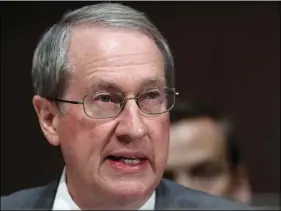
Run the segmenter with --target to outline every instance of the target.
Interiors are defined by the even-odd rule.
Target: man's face
[[[228,195],[232,180],[227,158],[226,143],[221,128],[213,121],[207,118],[197,118],[195,119],[185,120],[172,125],[171,128],[170,141],[170,149],[166,175],[170,177],[182,185],[213,194],[223,196]]]
[[[106,119],[96,119],[88,117],[84,112],[82,105],[64,104],[64,114],[59,118],[56,129],[59,137],[59,142],[66,164],[68,186],[75,198],[80,187],[80,193],[87,192],[87,197],[98,198],[101,205],[104,199],[111,204],[121,204],[125,201],[139,199],[143,201],[147,199],[158,184],[160,180],[166,164],[169,140],[169,118],[168,113],[155,116],[149,116],[141,112],[137,105],[135,100],[128,100],[124,109],[116,118]],[[159,50],[153,41],[148,37],[138,32],[121,29],[113,29],[98,27],[80,27],[72,30],[69,51],[69,61],[74,70],[70,84],[63,99],[72,100],[82,100],[85,95],[101,91],[112,92],[120,92],[127,97],[134,97],[138,93],[147,89],[165,86],[163,59]],[[140,164],[136,165],[125,164],[122,160],[109,159],[109,156],[120,157],[140,157],[144,159]]]

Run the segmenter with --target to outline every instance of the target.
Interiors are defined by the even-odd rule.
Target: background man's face
[[[99,203],[111,201],[112,205],[136,199],[146,200],[160,181],[167,159],[169,135],[169,117],[167,113],[156,116],[148,116],[142,113],[134,100],[129,100],[124,109],[116,118],[104,120],[93,119],[86,116],[81,105],[64,104],[66,114],[59,119],[57,128],[60,144],[66,164],[70,190],[72,186],[87,190],[92,190],[92,196],[100,199]],[[75,70],[69,87],[64,98],[70,100],[80,100],[87,94],[99,91],[121,92],[127,97],[133,97],[139,92],[145,89],[165,86],[164,71],[164,64],[160,51],[151,39],[141,33],[122,29],[113,29],[97,27],[90,28],[80,27],[72,30],[69,52],[69,61]],[[126,165],[121,161],[116,162],[107,157],[123,151],[135,153],[141,153],[145,160],[141,165],[134,166]],[[129,155],[125,157],[135,157]]]
[[[198,118],[181,121],[171,126],[170,143],[170,149],[166,175],[182,185],[213,194],[221,196],[230,196],[232,189],[233,182],[232,173],[233,173],[229,167],[228,158],[227,159],[226,141],[223,135],[222,130],[219,125],[214,122],[210,119],[202,117],[203,118]]]

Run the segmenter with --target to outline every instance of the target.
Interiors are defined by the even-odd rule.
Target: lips
[[[145,159],[141,159],[133,157],[129,157],[129,158],[121,156],[108,156],[107,159],[118,162],[121,162],[127,165],[136,165],[142,163],[140,162],[144,160]]]
[[[144,153],[136,152],[122,151],[124,152],[118,151],[120,152],[114,152],[107,156],[106,155],[106,159],[111,160],[109,161],[121,162],[125,164],[126,165],[137,165],[147,160],[147,156]]]
[[[119,152],[114,152],[110,153],[107,157],[111,157],[109,156],[116,157],[131,158],[144,159],[148,158],[147,157],[144,153],[138,152],[122,151],[117,151]]]

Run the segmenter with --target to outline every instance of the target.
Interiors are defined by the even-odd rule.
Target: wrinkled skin
[[[41,127],[48,141],[53,145],[61,147],[66,166],[67,180],[67,187],[72,197],[79,207],[83,209],[138,209],[149,198],[161,179],[166,164],[169,141],[169,114],[165,113],[157,116],[148,116],[142,113],[134,100],[129,100],[121,113],[115,118],[101,120],[88,117],[84,112],[82,105],[62,104],[63,112],[53,103],[36,95],[32,101],[38,115]],[[72,29],[68,58],[71,65],[74,69],[69,86],[63,99],[70,100],[82,100],[86,94],[102,89],[100,84],[110,84],[110,91],[120,91],[127,97],[133,97],[141,90],[158,86],[165,86],[163,58],[155,43],[147,36],[136,31],[128,30],[85,26]],[[147,167],[135,173],[129,173],[118,171],[110,166],[105,160],[106,156],[118,150],[128,150],[145,154],[148,159]]]

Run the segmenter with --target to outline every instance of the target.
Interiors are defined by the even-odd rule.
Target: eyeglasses
[[[82,104],[86,115],[91,118],[100,119],[112,118],[118,116],[124,108],[127,101],[133,99],[135,100],[140,110],[144,113],[148,115],[156,115],[167,112],[172,109],[175,103],[175,97],[180,94],[173,88],[168,88],[166,87],[162,89],[157,88],[149,89],[139,93],[134,97],[126,98],[123,94],[119,93],[105,92],[103,91],[88,95],[85,96],[82,101],[72,101],[60,99],[51,99],[54,101],[66,103],[77,104]]]

